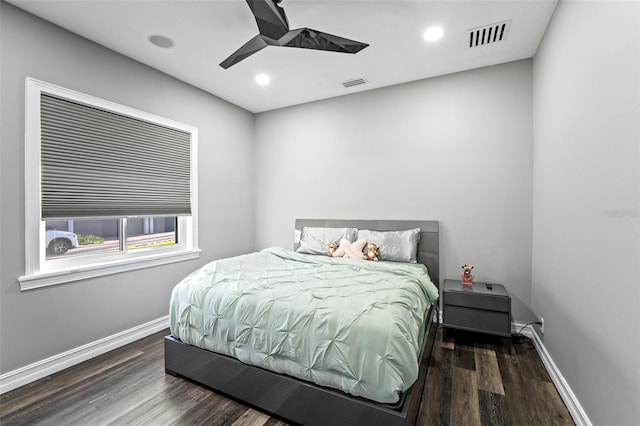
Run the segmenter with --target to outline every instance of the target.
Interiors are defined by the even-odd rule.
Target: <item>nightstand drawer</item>
[[[456,292],[444,292],[443,305],[449,305],[494,311],[505,312],[510,312],[510,302],[509,297],[495,296],[489,296],[485,294],[479,294]]]
[[[507,312],[499,312],[473,309],[469,308],[448,305],[444,310],[443,315],[443,325],[449,327],[456,327],[473,331],[478,331],[504,335],[509,336],[511,332],[510,314]]]

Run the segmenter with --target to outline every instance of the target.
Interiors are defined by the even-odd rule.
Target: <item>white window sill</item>
[[[164,253],[156,255],[127,259],[96,265],[90,265],[82,266],[72,269],[40,273],[23,276],[18,279],[22,291],[81,280],[157,266],[199,258],[201,250],[196,249],[177,252]]]

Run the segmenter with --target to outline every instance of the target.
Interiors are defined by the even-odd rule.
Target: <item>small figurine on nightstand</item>
[[[474,275],[470,273],[474,267],[472,266],[474,265],[466,265],[466,264],[462,266],[463,271],[461,274],[462,284],[467,285],[472,285],[473,283]]]

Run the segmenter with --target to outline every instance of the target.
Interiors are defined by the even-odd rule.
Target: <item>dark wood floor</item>
[[[0,424],[5,425],[168,425],[172,424],[195,425],[264,425],[273,426],[287,424],[185,380],[164,374],[163,339],[166,330],[0,396]],[[419,425],[555,425],[574,424],[534,349],[528,343],[515,343],[511,352],[505,339],[451,331],[444,342],[439,331],[430,366],[418,420]]]
[[[453,330],[447,332],[445,342],[441,338],[442,330],[438,330],[438,336],[430,364],[418,421],[419,425],[541,425],[575,425],[533,345],[525,341],[509,345],[508,339]]]

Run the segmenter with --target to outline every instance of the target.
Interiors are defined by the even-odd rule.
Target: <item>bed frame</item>
[[[165,337],[165,370],[167,374],[185,378],[290,422],[306,425],[361,425],[384,426],[414,425],[419,409],[434,341],[437,321],[437,301],[429,310],[420,362],[419,378],[404,394],[397,404],[381,404],[359,397],[355,397],[340,391],[242,363],[234,358],[185,344],[172,336]],[[421,234],[418,251],[418,262],[426,265],[433,283],[439,286],[439,225],[437,221],[341,220],[297,219],[295,228],[299,230],[304,226],[353,227],[361,229],[388,231],[421,228]]]

